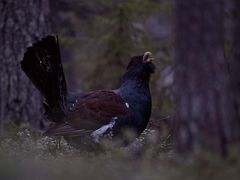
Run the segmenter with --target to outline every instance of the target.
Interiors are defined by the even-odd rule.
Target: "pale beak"
[[[154,58],[151,52],[145,52],[143,56],[143,62],[146,62],[144,63],[149,62],[150,62],[154,60]]]

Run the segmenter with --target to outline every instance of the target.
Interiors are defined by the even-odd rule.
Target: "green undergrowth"
[[[33,180],[37,179],[42,180],[59,179],[57,180],[66,179],[119,179],[119,180],[128,179],[139,180],[144,179],[148,180],[155,179],[186,179],[192,180],[217,179],[238,179],[240,174],[240,164],[238,151],[233,151],[228,159],[223,160],[217,156],[210,153],[203,153],[198,155],[193,158],[187,160],[182,158],[178,158],[172,150],[170,139],[170,135],[162,137],[154,130],[148,129],[133,143],[126,147],[117,147],[108,142],[103,144],[101,150],[97,150],[91,151],[81,147],[77,149],[71,146],[62,138],[50,138],[25,128],[7,129],[7,131],[1,135],[0,142],[0,180],[9,180]]]

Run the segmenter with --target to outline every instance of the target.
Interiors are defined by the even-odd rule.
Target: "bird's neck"
[[[143,79],[127,79],[126,81],[125,79],[119,89],[119,94],[126,102],[131,103],[139,103],[143,104],[147,103],[152,100],[151,99],[150,91],[149,86],[149,80]]]

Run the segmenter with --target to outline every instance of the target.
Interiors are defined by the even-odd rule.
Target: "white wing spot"
[[[129,104],[126,102],[125,104],[127,108],[129,108]]]

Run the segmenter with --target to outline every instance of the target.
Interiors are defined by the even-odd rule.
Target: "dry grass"
[[[212,154],[202,154],[188,160],[182,159],[178,159],[171,149],[171,145],[168,137],[159,138],[155,130],[146,130],[144,134],[130,146],[123,148],[113,148],[108,144],[103,145],[107,150],[99,152],[92,152],[81,149],[75,149],[68,145],[66,141],[52,138],[44,137],[36,133],[32,133],[26,129],[21,130],[17,129],[13,134],[12,132],[1,136],[0,145],[0,180],[7,180],[15,179],[22,180],[30,180],[75,179],[115,179],[113,180],[134,179],[139,180],[144,179],[148,180],[157,179],[171,180],[178,179],[192,180],[219,179],[238,179],[240,174],[240,163],[237,152],[232,154],[227,160],[223,160]]]

